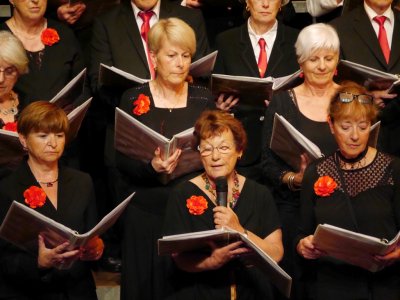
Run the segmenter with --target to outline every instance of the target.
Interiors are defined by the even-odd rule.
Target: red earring
[[[334,74],[334,76],[337,76],[338,75],[338,71],[339,70],[335,69]]]
[[[305,73],[301,72],[300,71],[299,78],[304,78],[304,74]]]

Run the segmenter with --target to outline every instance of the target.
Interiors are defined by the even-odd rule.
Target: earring
[[[245,7],[246,11],[250,11],[250,9],[248,5],[246,5],[246,9]]]
[[[338,75],[338,71],[339,70],[335,69],[334,74],[334,76],[337,76]]]
[[[304,78],[304,74],[302,70],[299,75],[299,78]]]

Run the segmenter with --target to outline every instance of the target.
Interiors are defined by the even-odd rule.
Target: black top
[[[344,186],[335,160],[335,154],[315,162],[309,166],[304,175],[301,196],[301,223],[300,234],[296,241],[297,242],[303,237],[313,234],[318,224],[325,223],[380,238],[392,239],[400,229],[400,161],[386,154],[378,152],[371,165],[355,170],[341,170],[345,184]],[[350,289],[352,298],[343,299],[400,299],[400,287],[398,283],[400,279],[399,264],[386,267],[383,271],[372,273],[355,266],[351,266],[345,263],[332,258],[322,257],[316,261],[315,270],[317,271],[316,288],[318,299],[323,299],[335,290],[339,293],[340,287],[350,284],[355,288]],[[313,186],[318,178],[327,175],[331,176],[338,185],[332,194],[326,197],[320,197],[315,194]],[[380,288],[386,288],[382,284],[386,285],[388,295],[376,293],[372,298],[368,297]],[[342,298],[335,294],[338,300]],[[342,293],[350,292],[347,290]],[[350,202],[349,206],[347,198]]]
[[[60,38],[59,42],[49,46],[45,46],[44,50],[37,52],[27,52],[29,60],[29,72],[21,76],[16,83],[14,90],[18,95],[21,109],[31,102],[39,100],[50,100],[72,79],[85,68],[84,59],[79,44],[71,30],[66,26],[58,22],[51,19],[47,19],[48,27],[56,30]],[[6,30],[11,31],[5,22],[4,23],[0,25],[0,30]]]
[[[218,54],[214,70],[214,73],[241,76],[260,77],[256,60],[249,35],[247,21],[243,25],[229,30],[218,35],[216,41],[216,46]],[[262,138],[261,136],[265,110],[265,107],[257,107],[240,104],[240,99],[238,104],[232,111],[237,119],[241,121],[247,134],[248,144],[243,156],[238,163],[238,172],[247,177],[261,182],[261,171],[260,164],[263,145],[261,144]],[[268,65],[264,77],[272,76],[276,78],[291,74],[299,69],[294,49],[294,44],[297,39],[298,31],[282,24],[278,21],[277,35],[273,45],[271,54],[268,58]],[[247,95],[241,95],[242,99]]]
[[[204,87],[189,85],[188,92],[187,106],[183,108],[174,108],[170,110],[166,108],[159,108],[155,107],[149,84],[147,83],[137,87],[127,90],[122,97],[120,108],[147,126],[168,138],[172,138],[173,135],[194,126],[195,122],[204,109],[210,109],[215,108],[213,97],[208,89]],[[131,159],[121,153],[117,152],[116,158],[117,162],[117,167],[124,173],[128,175],[131,183],[136,186],[159,186],[158,176],[149,163],[149,164]],[[146,113],[139,116],[133,114],[134,107],[133,102],[137,99],[140,94],[144,94],[150,98],[150,110]]]
[[[175,269],[172,276],[172,282],[176,299],[230,299],[230,289],[231,279],[233,273],[237,287],[237,299],[272,299],[266,278],[254,267],[246,268],[236,260],[217,270],[198,273],[188,273]],[[190,182],[183,182],[173,190],[168,202],[164,228],[165,235],[177,234],[215,229],[212,210],[215,206],[205,193],[194,184]],[[280,227],[277,211],[271,195],[268,189],[252,180],[246,179],[237,204],[233,209],[237,215],[243,227],[262,238],[264,238]],[[206,197],[209,206],[202,215],[190,215],[185,201],[193,195]]]
[[[49,300],[68,299],[97,299],[95,292],[95,286],[88,262],[76,261],[69,270],[59,270],[55,269],[41,270],[37,267],[37,257],[30,254],[5,241],[0,238],[0,298]],[[57,210],[47,197],[44,206],[34,209],[42,214],[79,232],[84,233],[91,229],[97,222],[95,197],[91,178],[87,174],[68,168],[60,166],[58,181],[58,197]],[[13,200],[25,204],[23,194],[26,189],[32,186],[39,186],[25,160],[17,170],[0,182],[0,220],[2,221]]]
[[[262,164],[264,176],[272,183],[280,196],[274,198],[278,202],[292,202],[293,205],[298,206],[298,203],[293,203],[291,195],[293,194],[287,187],[282,185],[281,178],[284,172],[294,170],[269,148],[272,132],[275,112],[281,115],[305,136],[318,146],[324,155],[328,155],[334,152],[337,148],[336,141],[331,133],[327,122],[320,122],[312,120],[303,115],[298,108],[294,90],[289,91],[281,92],[274,95],[272,100],[265,114],[263,133],[263,138],[266,138],[263,142],[264,147]]]

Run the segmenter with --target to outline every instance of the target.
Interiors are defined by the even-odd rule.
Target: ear
[[[327,118],[328,125],[329,123],[330,130],[332,134],[335,134],[334,128],[333,121],[329,115]]]
[[[156,68],[157,66],[157,59],[156,54],[152,51],[148,52],[150,53],[150,58],[152,61],[153,67]]]
[[[24,149],[28,148],[27,147],[26,137],[24,135],[20,134],[18,135],[19,137],[20,142]]]

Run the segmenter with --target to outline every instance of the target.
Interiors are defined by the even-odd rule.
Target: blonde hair
[[[185,22],[177,18],[168,18],[166,19],[161,19],[153,26],[149,32],[148,41],[149,47],[152,52],[157,53],[162,46],[163,40],[166,39],[171,43],[189,51],[192,58],[196,51],[196,39],[194,30]]]
[[[372,124],[376,119],[378,113],[378,109],[371,99],[371,104],[364,104],[354,99],[354,100],[348,103],[343,103],[339,98],[340,93],[350,93],[354,95],[367,95],[368,93],[366,89],[362,86],[354,82],[350,81],[344,81],[333,98],[330,104],[328,111],[329,116],[332,121],[338,120],[349,117],[355,118],[364,117]]]
[[[9,64],[10,64],[16,68],[19,74],[24,74],[28,72],[28,66],[29,60],[27,56],[26,52],[21,41],[9,31],[0,31],[0,59]]]

